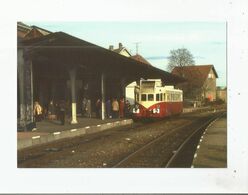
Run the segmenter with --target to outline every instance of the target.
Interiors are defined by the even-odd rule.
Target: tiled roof
[[[187,81],[193,83],[197,86],[202,86],[207,78],[208,78],[208,74],[212,68],[216,78],[218,78],[217,72],[216,71],[213,65],[196,65],[194,66],[188,66],[180,67],[176,67],[172,70],[172,74],[179,76],[181,76],[186,79],[189,80]]]
[[[131,58],[143,63],[149,65],[151,65],[147,60],[140,55],[139,54],[135,54],[137,55],[131,56]]]

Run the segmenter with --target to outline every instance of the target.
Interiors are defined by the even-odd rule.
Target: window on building
[[[148,94],[148,101],[154,101],[154,94]]]
[[[209,73],[208,76],[208,78],[213,78],[213,74],[211,73]]]
[[[146,101],[146,94],[141,94],[141,101]]]
[[[160,93],[160,101],[164,101],[162,99],[162,93]]]

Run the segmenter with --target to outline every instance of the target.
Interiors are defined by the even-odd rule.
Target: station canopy
[[[55,64],[64,68],[69,69],[73,67],[80,67],[87,71],[91,71],[96,73],[100,73],[104,72],[108,75],[115,77],[124,78],[129,81],[138,80],[141,78],[148,79],[161,79],[166,84],[175,84],[180,83],[186,81],[182,78],[157,68],[153,66],[149,66],[144,63],[131,58],[126,57],[112,51],[88,42],[75,37],[70,35],[63,32],[55,32],[41,37],[28,40],[18,40],[18,48],[24,49],[25,55],[33,60],[37,61],[41,61],[44,63],[48,62],[51,64]]]

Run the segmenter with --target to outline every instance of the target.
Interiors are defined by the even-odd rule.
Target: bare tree
[[[172,71],[174,67],[178,66],[181,67],[192,65],[196,64],[195,63],[193,55],[192,55],[188,49],[184,48],[182,48],[175,50],[171,50],[170,53],[168,67],[167,67],[169,71]]]

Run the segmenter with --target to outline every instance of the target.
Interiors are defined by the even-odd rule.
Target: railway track
[[[174,117],[163,120],[150,123],[136,123],[132,126],[119,128],[86,136],[77,137],[64,140],[59,140],[55,142],[38,146],[31,148],[18,151],[18,167],[59,167],[63,168],[68,167],[128,167],[147,167],[151,168],[156,167],[165,167],[172,156],[177,152],[179,157],[178,148],[192,132],[205,122],[218,114],[210,111],[207,113],[191,114]],[[173,163],[168,167],[178,166],[178,164]],[[184,167],[185,163],[181,166]],[[173,157],[176,159],[181,159]]]
[[[223,112],[217,113],[213,116],[209,118],[204,122],[201,120],[194,123],[190,123],[184,124],[175,128],[171,129],[169,133],[165,133],[153,140],[147,143],[140,148],[135,151],[131,153],[113,166],[113,168],[130,167],[167,167],[165,168],[174,167],[190,167],[193,159],[195,149],[198,143],[199,138],[202,134],[206,127],[213,121],[221,116]],[[183,151],[186,151],[186,147],[188,156],[182,155]],[[146,159],[150,159],[150,162],[146,161]],[[162,155],[158,153],[161,151]]]

